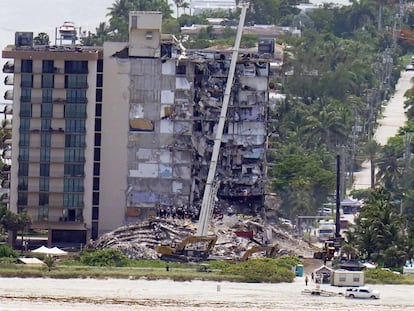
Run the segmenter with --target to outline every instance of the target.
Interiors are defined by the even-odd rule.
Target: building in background
[[[124,224],[159,215],[160,211],[174,212],[178,215],[197,218],[211,158],[213,143],[232,54],[231,50],[186,51],[173,35],[161,35],[161,14],[156,12],[130,12],[129,42],[106,42],[103,47],[81,47],[73,45],[45,46],[33,46],[33,33],[16,33],[16,42],[3,50],[3,58],[11,59],[2,70],[14,76],[12,89],[5,95],[13,101],[12,117],[13,121],[12,132],[9,206],[15,212],[27,211],[33,220],[32,228],[49,230],[49,241],[54,244],[84,243]],[[267,40],[259,48],[242,52],[238,61],[217,170],[220,187],[217,194],[217,209],[226,212],[259,213],[263,207],[266,182],[266,165],[269,65],[274,55],[274,42]]]

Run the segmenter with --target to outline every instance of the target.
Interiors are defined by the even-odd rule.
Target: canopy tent
[[[32,253],[46,254],[46,255],[59,256],[67,255],[67,252],[60,249],[56,247],[50,248],[43,246],[39,247],[39,248],[32,250]]]

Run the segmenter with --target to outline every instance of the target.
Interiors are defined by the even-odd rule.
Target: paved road
[[[381,145],[386,145],[389,138],[395,136],[400,128],[404,125],[407,119],[405,114],[404,103],[405,99],[404,95],[407,90],[412,87],[413,83],[414,71],[403,71],[397,84],[395,93],[388,102],[383,113],[383,118],[378,121],[378,126],[374,135],[375,140]],[[361,171],[354,173],[354,182],[353,189],[365,189],[370,187],[370,165],[368,161],[363,162]]]

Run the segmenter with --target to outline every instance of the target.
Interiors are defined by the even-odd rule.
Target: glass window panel
[[[21,86],[24,87],[32,88],[33,86],[33,75],[28,73],[22,73],[21,76]]]
[[[54,61],[52,60],[43,60],[42,63],[42,72],[45,73],[54,73]]]
[[[24,73],[32,73],[32,60],[22,59],[21,64],[21,72]]]
[[[53,88],[54,86],[54,75],[52,74],[43,74],[42,77],[42,88]]]
[[[39,190],[42,191],[49,191],[49,177],[45,176],[40,176],[39,181]]]

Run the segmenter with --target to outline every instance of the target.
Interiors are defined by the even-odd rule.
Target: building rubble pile
[[[267,240],[267,245],[277,245],[279,255],[287,254],[305,257],[311,257],[314,251],[310,245],[300,239],[296,239],[284,230],[272,225],[266,226],[260,218],[251,219],[244,219],[234,215],[232,216],[225,216],[221,219],[213,221],[210,230],[210,234],[215,234],[218,238],[216,244],[212,252],[211,256],[237,259],[242,257],[245,251],[252,247],[264,242],[269,234],[270,229],[272,238]],[[147,260],[160,258],[154,248],[158,245],[175,245],[183,241],[186,237],[194,235],[196,231],[197,224],[188,219],[161,218],[157,217],[143,222],[123,226],[103,235],[90,246],[94,249],[104,249],[108,248],[119,249],[128,257],[134,259],[143,259]],[[247,238],[237,236],[235,232],[247,232],[253,230],[255,242]],[[254,255],[257,256],[263,256],[262,252]]]

